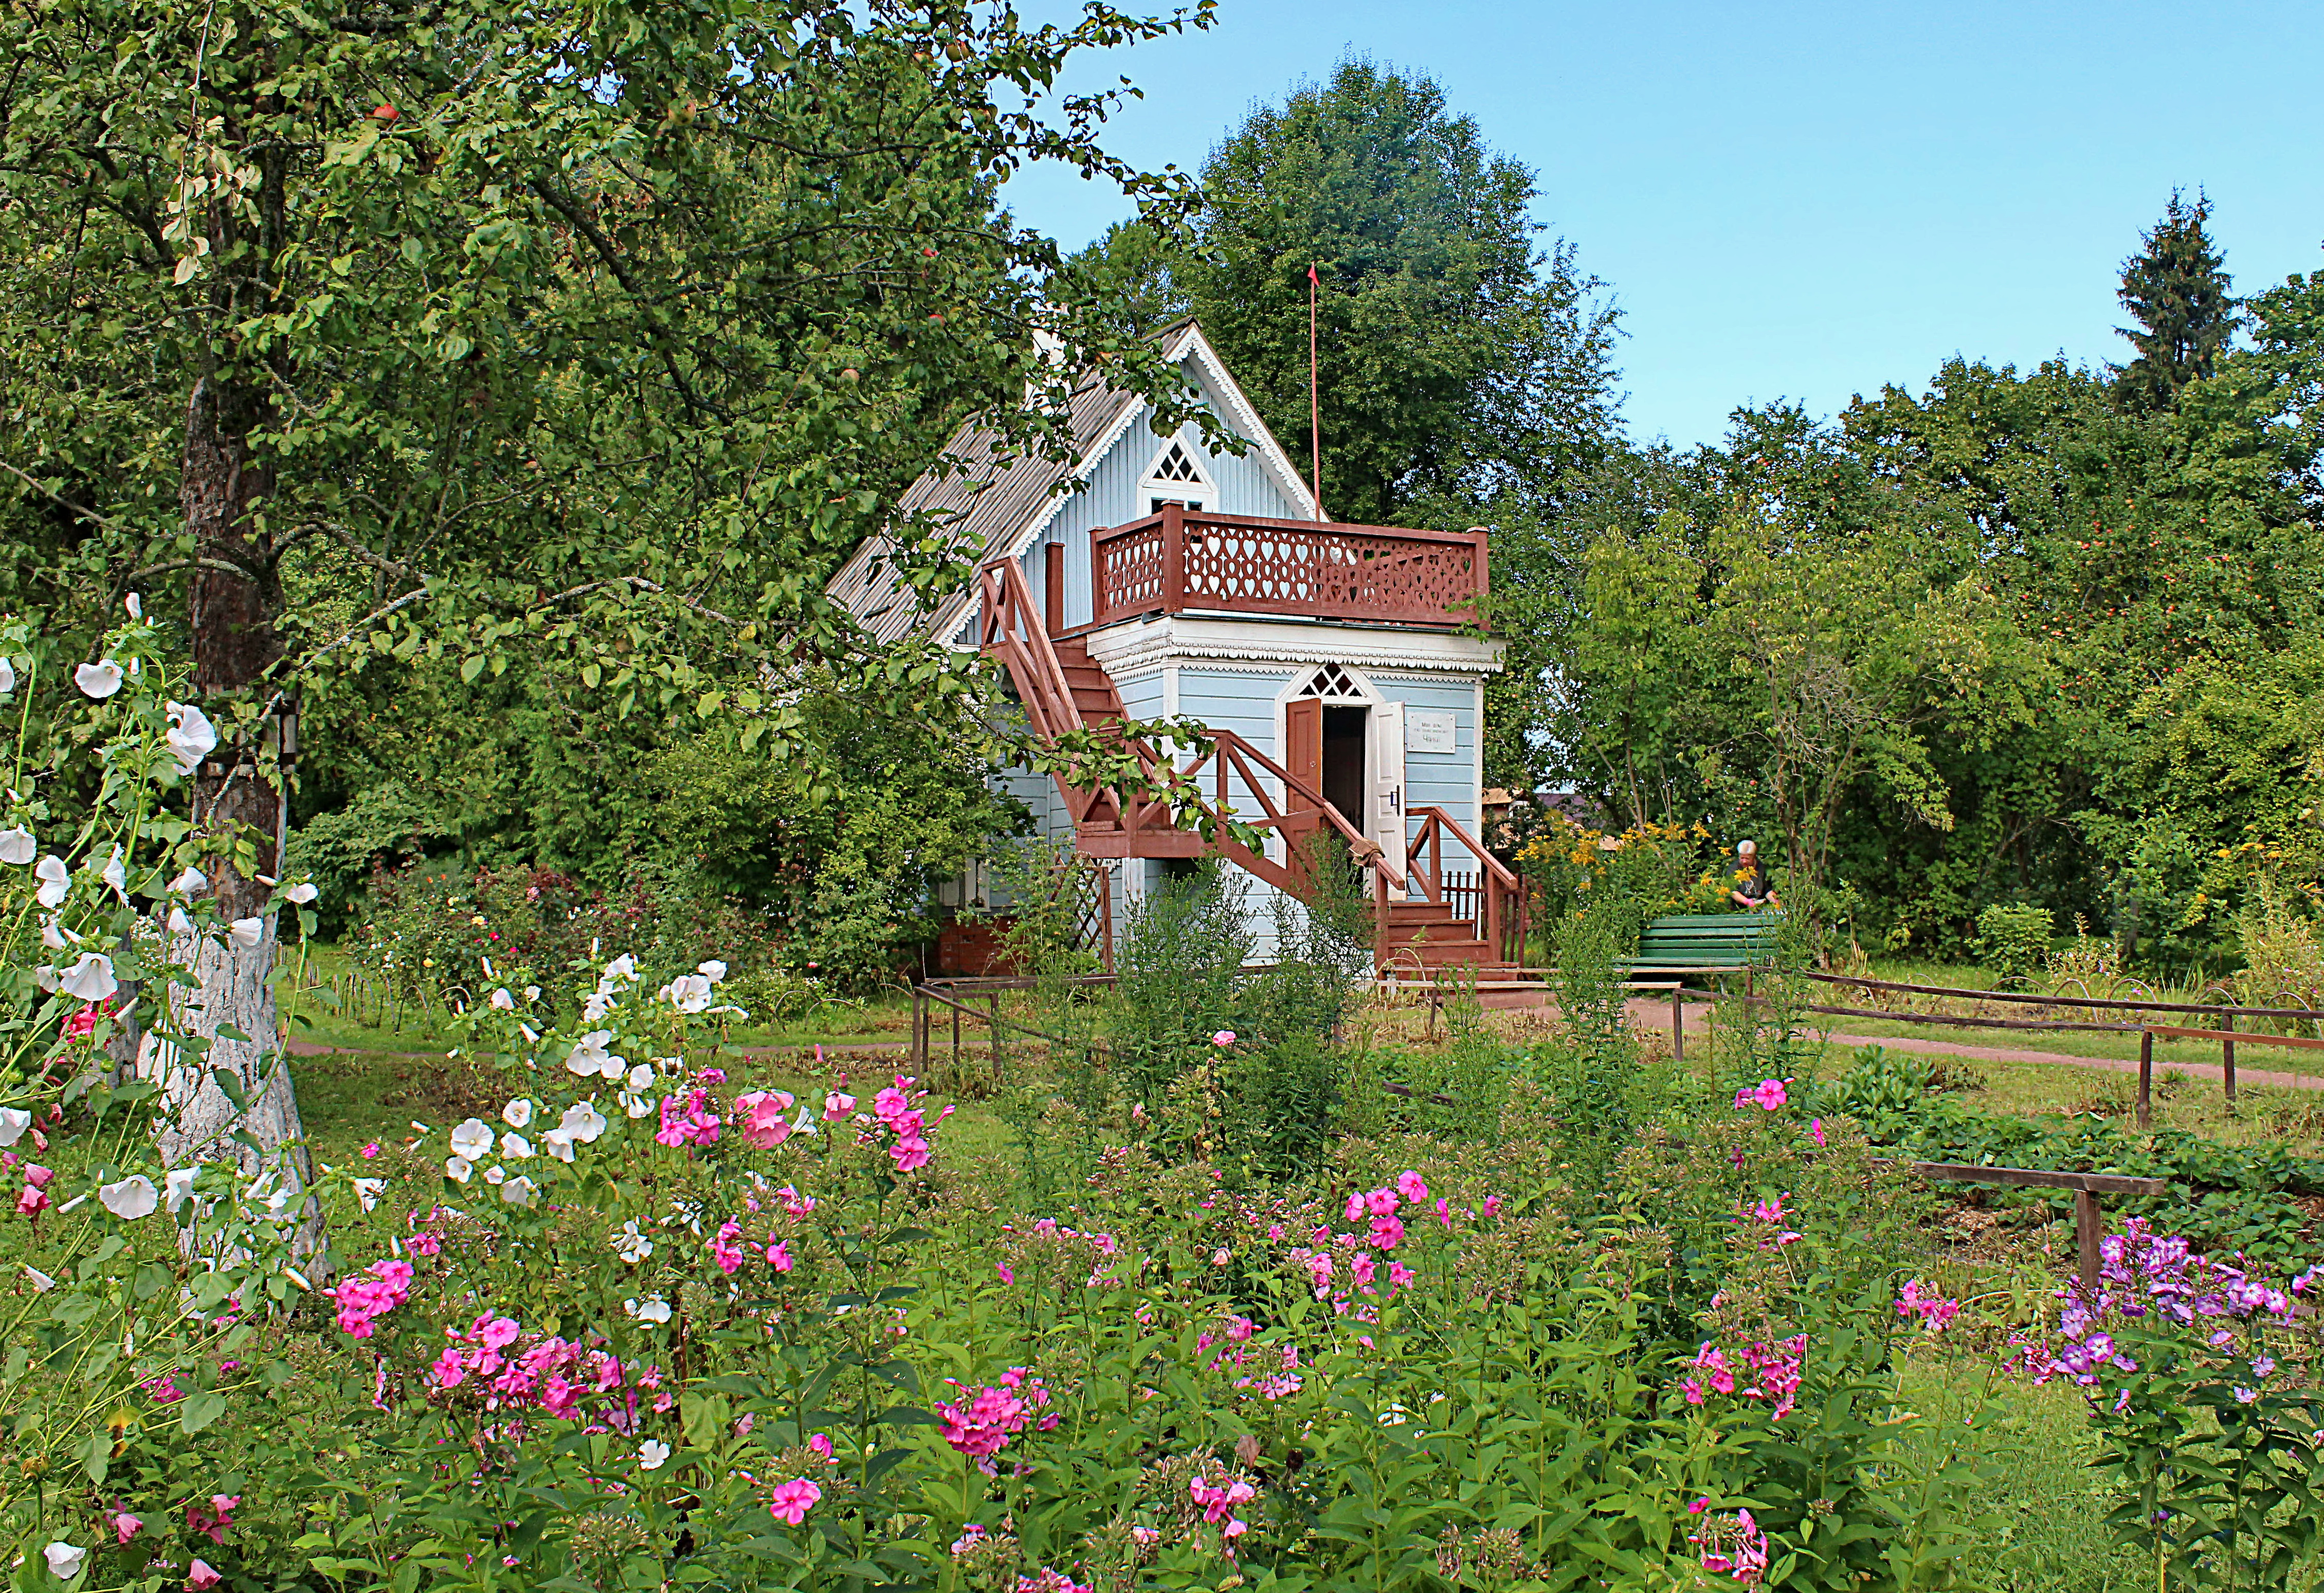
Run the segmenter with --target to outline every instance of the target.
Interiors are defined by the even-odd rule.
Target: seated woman
[[[1745,911],[1760,911],[1775,898],[1772,888],[1757,853],[1756,842],[1747,839],[1737,844],[1738,865],[1736,887],[1730,892],[1730,899]]]

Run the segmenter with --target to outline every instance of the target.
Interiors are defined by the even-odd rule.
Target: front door
[[[1370,833],[1393,867],[1401,873],[1407,865],[1405,778],[1405,709],[1402,704],[1382,703],[1370,709]]]
[[[1320,699],[1305,698],[1290,701],[1286,706],[1285,768],[1311,791],[1322,790],[1323,768],[1323,706]],[[1320,815],[1288,818],[1283,826],[1286,850],[1285,865],[1297,873],[1312,837],[1321,827]],[[1310,806],[1306,797],[1287,789],[1283,796],[1286,814],[1297,814]]]

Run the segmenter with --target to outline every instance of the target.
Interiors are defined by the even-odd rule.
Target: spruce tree
[[[2138,351],[2138,357],[2117,372],[2115,400],[2124,409],[2149,413],[2172,408],[2181,387],[2211,374],[2239,320],[2222,257],[2204,230],[2211,207],[2201,191],[2190,205],[2174,189],[2163,220],[2144,235],[2144,250],[2124,263],[2118,298],[2139,326],[2118,329]]]

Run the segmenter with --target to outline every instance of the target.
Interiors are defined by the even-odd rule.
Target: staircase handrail
[[[1505,897],[1519,899],[1519,882],[1516,874],[1482,847],[1449,811],[1434,805],[1413,806],[1408,811],[1423,819],[1409,848],[1413,876],[1421,881],[1426,900],[1438,905],[1443,904],[1442,837],[1447,832],[1479,862],[1481,901],[1478,935],[1500,955],[1503,935],[1502,903]],[[1419,861],[1425,844],[1428,848],[1429,866],[1424,870]]]
[[[983,600],[982,644],[999,652],[1018,685],[1038,734],[1050,741],[1067,731],[1082,728],[1084,722],[1045,626],[1032,622],[1037,611],[1021,567],[1014,558],[990,563],[980,571],[981,595]],[[1026,678],[1013,665],[1021,656],[1037,690],[1028,695]]]

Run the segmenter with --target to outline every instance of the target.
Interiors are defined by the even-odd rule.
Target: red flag
[[[1312,262],[1307,276],[1311,284],[1321,285],[1316,267]]]
[[[1316,267],[1312,262],[1307,276],[1311,284],[1310,321],[1311,406],[1311,484],[1314,519],[1323,520],[1320,499],[1321,471],[1320,465],[1320,389],[1317,355],[1317,300],[1320,281]]]

